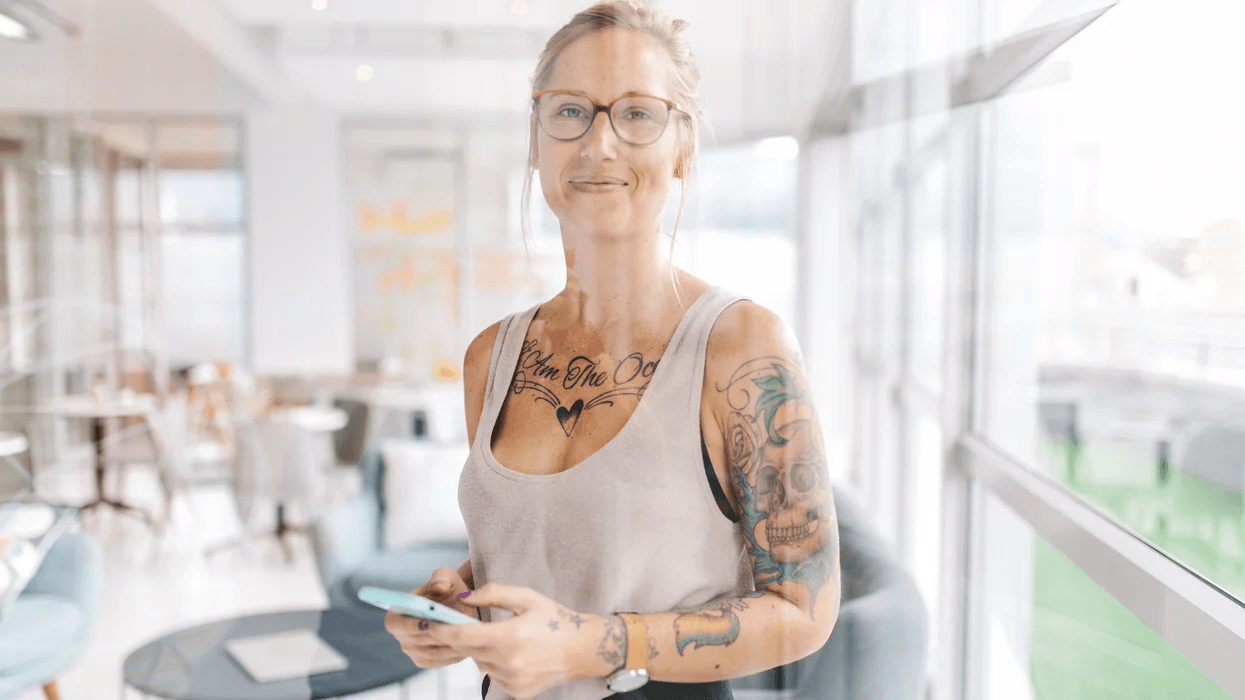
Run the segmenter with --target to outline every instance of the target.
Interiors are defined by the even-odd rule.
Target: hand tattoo
[[[560,629],[559,619],[570,623],[574,625],[576,629],[580,629],[584,621],[581,615],[563,606],[558,606],[557,611],[557,618],[550,620],[547,626],[555,633]]]

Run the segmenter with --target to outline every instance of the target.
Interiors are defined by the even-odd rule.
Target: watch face
[[[645,670],[621,670],[610,676],[607,680],[607,686],[610,691],[617,693],[625,693],[639,688],[647,683],[649,679],[649,673]]]

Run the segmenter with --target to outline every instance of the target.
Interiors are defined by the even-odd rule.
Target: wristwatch
[[[606,678],[606,686],[612,693],[623,693],[638,689],[649,681],[649,674],[647,668],[649,650],[646,626],[641,616],[634,613],[616,613],[623,622],[626,631],[627,647],[624,666]]]

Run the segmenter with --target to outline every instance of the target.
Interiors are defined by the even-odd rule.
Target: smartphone
[[[458,611],[417,595],[370,586],[365,586],[358,591],[358,598],[362,601],[386,610],[391,610],[403,615],[430,621],[452,624],[468,624],[481,622],[477,618],[466,615]]]

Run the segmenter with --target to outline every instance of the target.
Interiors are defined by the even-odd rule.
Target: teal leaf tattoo
[[[782,444],[788,441],[777,433],[773,420],[779,408],[788,401],[807,401],[807,398],[801,390],[791,372],[779,363],[770,364],[775,374],[758,377],[751,380],[762,391],[756,402],[754,419],[766,427],[769,440],[777,444]]]

